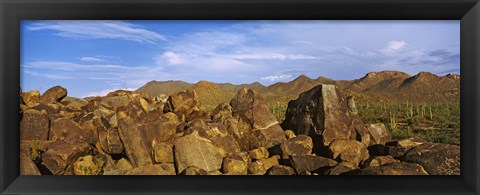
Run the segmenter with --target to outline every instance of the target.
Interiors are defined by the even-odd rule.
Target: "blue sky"
[[[24,91],[36,89],[42,92],[55,85],[60,85],[67,88],[70,96],[81,97],[100,95],[119,89],[127,89],[134,90],[152,80],[181,80],[192,83],[204,80],[221,83],[228,82],[236,84],[258,82],[268,85],[281,81],[287,82],[303,74],[313,78],[322,76],[334,79],[345,79],[349,80],[359,78],[372,71],[397,70],[413,75],[421,71],[427,71],[437,74],[460,73],[460,22],[455,20],[445,21],[267,21],[117,21],[53,21],[23,20],[21,24],[21,86]]]

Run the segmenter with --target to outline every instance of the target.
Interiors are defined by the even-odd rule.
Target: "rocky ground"
[[[354,101],[333,85],[321,84],[301,94],[298,99],[289,103],[285,119],[281,125],[269,110],[264,98],[255,90],[242,88],[229,103],[220,104],[211,112],[202,109],[195,91],[187,90],[174,93],[166,99],[150,99],[145,95],[129,91],[115,91],[103,97],[84,99],[67,97],[67,90],[59,86],[53,87],[41,95],[38,91],[21,92],[20,153],[20,174],[25,175],[53,174],[59,175],[328,175],[460,175],[460,146],[432,143],[414,138],[394,141],[383,123],[367,124],[356,114]]]

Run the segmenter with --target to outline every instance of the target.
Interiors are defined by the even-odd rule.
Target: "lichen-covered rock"
[[[168,163],[164,164],[159,164],[143,166],[132,169],[128,171],[127,171],[126,175],[176,175],[175,170],[175,168],[173,164],[169,164]]]
[[[25,154],[24,153],[20,153],[20,175],[41,175],[40,170],[39,172],[38,168],[32,160],[32,159]]]
[[[74,174],[77,175],[96,175],[100,173],[101,171],[101,167],[97,166],[93,161],[93,156],[89,155],[86,156],[82,157],[81,157],[77,159],[73,165],[74,169]]]
[[[265,175],[270,168],[276,165],[279,165],[278,158],[279,157],[273,156],[272,157],[265,159],[258,160],[254,162],[251,162],[248,166],[248,172],[249,174],[260,175]]]
[[[209,171],[218,170],[221,168],[223,157],[227,156],[226,155],[224,150],[219,148],[212,144],[210,140],[202,137],[195,133],[184,136],[178,139],[175,144],[174,148],[174,152],[176,164],[178,172],[181,172],[188,167],[195,166],[204,170],[208,172]]]
[[[153,147],[153,153],[154,159],[156,163],[174,163],[174,157],[173,150],[172,146],[166,143],[156,143]]]
[[[351,114],[346,101],[339,90],[333,85],[329,85],[321,84],[301,94],[298,99],[290,101],[286,112],[286,117],[281,126],[285,129],[292,129],[297,135],[301,134],[308,135],[313,138],[315,143],[318,142],[320,145],[327,146],[334,140],[339,139],[350,139],[355,132],[352,122]]]
[[[80,143],[74,144],[68,143],[62,140],[56,141],[49,144],[48,148],[43,155],[42,162],[43,165],[50,170],[53,174],[58,175],[65,173],[67,166],[73,164],[79,157],[88,155],[92,152],[92,148],[86,143]]]
[[[353,172],[348,174],[359,175],[428,175],[428,174],[423,167],[418,164],[412,163],[399,162],[395,163],[390,163],[379,166],[369,167],[364,168]]]
[[[290,159],[291,164],[298,174],[304,174],[307,172],[322,172],[329,168],[334,166],[338,164],[336,161],[328,158],[317,156],[291,156]]]
[[[278,144],[285,140],[285,136],[275,116],[271,112],[263,97],[256,91],[250,89],[242,88],[231,101],[230,104],[232,108],[233,115],[238,121],[237,127],[240,135],[245,136],[249,136],[250,145],[250,149],[261,147],[269,148],[270,147]],[[250,134],[248,135],[242,135],[244,134]]]
[[[455,145],[438,143],[424,143],[424,144],[417,146],[410,150],[405,154],[404,161],[409,162],[416,163],[422,165],[425,169],[430,175],[460,175],[460,147]]]
[[[329,149],[332,158],[342,162],[351,162],[355,164],[355,165],[359,165],[362,161],[367,160],[369,157],[369,153],[366,146],[360,142],[353,140],[346,140],[338,139],[340,140],[335,140],[330,144]]]
[[[20,122],[20,139],[23,140],[48,140],[49,129],[50,127],[50,122],[46,112],[43,112],[31,109],[29,109],[23,112],[23,116]]]
[[[268,175],[294,175],[296,174],[294,169],[292,167],[281,165],[275,165],[268,171]]]
[[[384,145],[388,142],[391,141],[392,136],[390,132],[387,129],[384,123],[377,123],[373,124],[369,124],[365,126],[367,127],[369,133],[371,136],[371,143],[373,144],[377,144]]]
[[[22,92],[21,94],[21,98],[27,107],[33,107],[39,104],[40,98],[40,92],[37,90],[32,90],[34,91]]]
[[[371,166],[379,166],[390,163],[400,162],[400,161],[395,159],[391,156],[376,156],[374,157],[369,159],[364,162],[363,165],[364,167]]]
[[[295,133],[291,130],[285,130],[284,132],[287,139],[290,139],[296,137]]]
[[[41,101],[52,103],[55,102],[59,102],[64,98],[67,96],[67,90],[64,88],[60,86],[54,86],[43,93],[41,97]]]
[[[291,156],[303,156],[310,155],[312,152],[313,147],[313,143],[312,139],[308,136],[304,135],[299,135],[299,136],[291,138],[285,141],[280,145],[282,152],[282,158],[284,159],[288,159],[290,155]]]
[[[263,147],[259,147],[261,148],[254,149],[250,151],[249,150],[249,155],[251,159],[257,159],[255,160],[265,159],[269,157],[269,153],[267,149]]]
[[[248,165],[251,161],[251,159],[248,154],[247,152],[239,152],[241,153],[231,154],[223,159],[223,164],[222,169],[223,173],[230,175],[246,175],[248,172]]]

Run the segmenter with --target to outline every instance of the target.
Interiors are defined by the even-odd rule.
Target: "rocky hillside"
[[[106,96],[87,99],[66,98],[68,90],[58,85],[41,94],[37,91],[20,92],[20,141],[20,174],[25,175],[51,174],[56,175],[460,175],[460,146],[432,143],[414,138],[392,141],[391,135],[383,123],[365,124],[360,116],[355,114],[355,102],[335,85],[316,85],[289,103],[284,122],[280,124],[270,111],[262,94],[253,89],[241,88],[228,102],[217,105],[213,112],[201,108],[200,93],[220,90],[211,83],[201,81],[197,86],[171,94],[166,100],[161,100],[130,91],[115,91]]]
[[[239,85],[210,83],[221,90],[223,94],[232,94],[243,88],[248,88],[256,90],[263,95],[267,97],[276,97],[282,99],[286,98],[289,99],[298,97],[300,94],[320,84],[330,84],[335,85],[350,95],[355,95],[358,101],[365,102],[414,102],[418,103],[433,102],[459,102],[460,96],[460,75],[451,74],[440,76],[426,72],[422,72],[413,76],[397,71],[383,71],[367,73],[363,78],[351,80],[334,80],[323,77],[319,77],[315,79],[302,75],[289,82],[279,82],[266,87],[257,82],[256,83]],[[135,92],[143,93],[147,93],[153,96],[160,94],[170,95],[176,92],[190,88],[195,85],[179,81],[168,81],[164,82],[152,81],[141,87]],[[199,94],[200,99],[209,99]],[[222,103],[224,99],[223,100],[212,103]],[[211,93],[218,93],[216,90]],[[233,97],[233,95],[227,97]]]

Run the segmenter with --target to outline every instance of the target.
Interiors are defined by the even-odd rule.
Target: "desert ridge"
[[[205,88],[222,93],[222,87],[212,87],[210,82],[197,83],[197,89],[181,89],[158,99],[158,95],[121,90],[110,93],[106,96],[82,99],[67,97],[67,89],[57,85],[41,95],[38,91],[20,92],[20,103],[21,175],[53,174],[58,175],[344,175],[460,175],[460,146],[429,142],[416,138],[394,140],[384,123],[367,123],[357,114],[354,99],[349,91],[335,83],[313,85],[288,104],[283,121],[278,121],[267,105],[264,88],[256,84],[257,89],[227,87],[235,92],[226,102],[215,105],[215,109],[204,109],[200,96]],[[439,77],[428,75],[424,76],[419,74],[416,79],[405,78],[397,88],[413,83]],[[455,79],[444,76],[446,84]],[[304,76],[296,80],[309,82]]]

